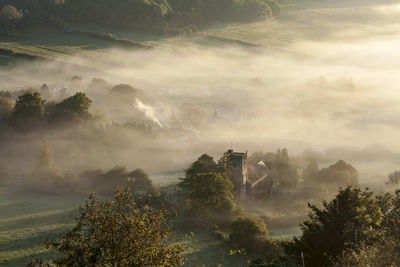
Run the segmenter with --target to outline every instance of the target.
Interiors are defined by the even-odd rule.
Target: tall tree
[[[396,171],[391,173],[388,175],[388,178],[386,182],[389,185],[394,186],[398,186],[400,183],[400,171]]]
[[[340,190],[337,196],[330,202],[323,202],[323,209],[310,205],[311,211],[309,215],[309,219],[301,224],[302,235],[287,245],[287,252],[297,258],[298,262],[302,262],[301,255],[304,255],[305,266],[331,266],[334,260],[342,255],[347,249],[354,249],[362,245],[370,245],[380,240],[384,237],[384,232],[385,214],[387,213],[388,203],[387,199],[377,196],[373,196],[373,193],[367,190],[363,191],[352,187],[348,187]]]
[[[173,266],[184,263],[183,251],[185,246],[177,242],[173,234],[171,221],[173,214],[164,207],[157,209],[151,208],[152,200],[137,202],[131,194],[129,188],[123,191],[117,190],[113,200],[99,200],[92,194],[86,202],[85,206],[80,208],[80,212],[75,228],[69,232],[60,240],[51,240],[47,242],[48,246],[60,252],[61,256],[53,262],[58,266]]]
[[[44,140],[41,147],[38,157],[35,163],[35,167],[33,173],[34,178],[34,182],[38,184],[41,188],[48,189],[57,189],[56,187],[60,187],[62,182],[62,177],[58,168],[55,163],[54,159],[54,155],[52,150],[49,144]]]
[[[197,174],[213,172],[215,173],[219,173],[220,171],[220,166],[216,164],[212,157],[206,154],[204,154],[198,158],[186,171],[185,169],[185,178],[181,179],[181,183],[178,185],[183,188],[184,188],[191,183],[191,181]]]
[[[197,174],[185,184],[184,188],[186,192],[186,200],[189,210],[197,218],[202,221],[214,222],[223,221],[231,216],[235,210],[235,204],[232,193],[233,187],[233,183],[227,178],[219,174],[211,172],[209,173],[203,173]]]
[[[28,129],[36,127],[42,123],[45,115],[44,100],[43,101],[39,92],[33,91],[29,91],[18,97],[18,99],[12,112],[10,123],[17,128]]]
[[[93,117],[89,110],[92,102],[83,92],[79,92],[74,95],[68,98],[57,104],[56,104],[50,117],[52,122],[78,122],[83,120],[87,120]]]

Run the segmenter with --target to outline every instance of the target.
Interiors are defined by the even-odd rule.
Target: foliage
[[[112,92],[114,93],[123,94],[136,94],[138,90],[132,86],[128,84],[121,84],[117,85],[112,88]]]
[[[82,180],[87,179],[87,185],[90,189],[94,189],[102,193],[109,194],[114,192],[115,188],[120,187],[130,187],[132,192],[136,195],[146,195],[150,193],[154,193],[156,189],[148,175],[141,169],[137,169],[131,172],[127,171],[126,167],[121,166],[117,166],[112,169],[106,172],[100,171],[102,170],[87,171],[81,174]]]
[[[33,171],[34,183],[39,184],[41,188],[50,189],[55,189],[63,187],[63,178],[58,169],[54,161],[54,155],[49,144],[44,140],[43,141],[42,146],[39,154],[37,159],[35,163],[35,167]]]
[[[12,110],[14,107],[14,102],[11,98],[0,96],[0,122],[6,118],[10,115]]]
[[[235,220],[231,223],[229,239],[231,243],[234,248],[245,249],[246,253],[249,255],[259,254],[263,252],[267,249],[268,243],[268,232],[265,223],[261,220],[255,217],[245,218],[240,217]]]
[[[330,166],[322,169],[318,172],[317,177],[317,181],[313,181],[316,183],[321,183],[337,187],[338,186],[358,185],[358,173],[356,169],[351,165],[340,159],[337,163]]]
[[[43,101],[39,92],[33,91],[29,91],[18,97],[18,99],[12,112],[10,122],[14,127],[22,129],[30,129],[36,127],[42,123],[45,115],[44,100]]]
[[[307,166],[303,169],[302,173],[302,177],[305,182],[308,183],[318,183],[319,166],[318,165],[313,159],[312,161],[308,162]]]
[[[7,180],[9,176],[9,175],[6,165],[2,162],[0,162],[0,183],[1,183]]]
[[[221,0],[217,1],[213,0],[120,0],[117,2],[110,0],[88,0],[84,1],[76,0],[54,0],[38,1],[14,0],[13,4],[20,9],[27,10],[27,14],[23,19],[25,24],[40,23],[50,24],[64,28],[68,28],[68,23],[86,23],[110,26],[126,27],[144,31],[150,31],[158,33],[190,33],[198,27],[214,23],[246,21],[263,19],[272,15],[278,15],[280,12],[279,4],[274,0]],[[0,7],[7,6],[10,0],[0,0]]]
[[[301,266],[291,257],[285,254],[284,245],[287,241],[275,240],[271,240],[269,243],[268,250],[264,250],[262,256],[257,256],[250,262],[249,267],[297,267]]]
[[[391,172],[388,176],[388,179],[386,183],[389,185],[396,186],[398,186],[400,183],[400,171],[396,171],[392,173]]]
[[[233,185],[230,180],[217,173],[210,172],[208,173],[202,173],[194,175],[184,186],[188,208],[191,213],[201,221],[207,221],[208,223],[222,221],[231,216],[235,209],[235,205],[232,193]]]
[[[0,93],[0,97],[8,98],[12,98],[12,96],[10,92],[8,91],[1,90]]]
[[[322,209],[309,205],[312,211],[309,215],[309,219],[301,224],[302,234],[299,238],[296,238],[286,246],[288,253],[296,257],[298,262],[301,263],[300,255],[303,253],[306,266],[330,266],[332,261],[343,254],[343,252],[349,249],[354,249],[363,244],[368,246],[382,239],[384,233],[383,228],[386,210],[388,201],[387,197],[375,196],[369,191],[348,187],[340,190],[336,197],[330,202],[324,201]]]
[[[368,246],[363,244],[356,248],[350,248],[344,251],[343,255],[340,256],[333,264],[334,267],[359,267],[372,266],[377,267],[398,266],[400,263],[400,258],[399,247],[396,241],[391,237],[387,237],[380,241]]]
[[[36,162],[35,167],[38,171],[43,172],[53,171],[55,168],[54,157],[53,152],[50,147],[48,143],[44,140],[42,144],[42,145],[39,156]]]
[[[154,191],[155,189],[154,185],[153,185],[152,181],[148,175],[144,170],[140,169],[135,170],[129,174],[128,179],[129,184],[135,194],[143,195]]]
[[[176,242],[172,232],[171,220],[174,215],[163,207],[155,211],[151,206],[153,199],[143,202],[137,202],[127,188],[123,191],[117,190],[114,196],[114,200],[101,201],[91,194],[84,207],[80,207],[80,214],[77,219],[77,223],[73,230],[69,232],[60,240],[51,240],[47,241],[48,246],[59,251],[63,255],[53,261],[58,266],[173,266],[184,262],[183,254],[184,246]]]
[[[212,157],[206,154],[204,154],[198,158],[186,171],[185,169],[185,178],[181,179],[179,186],[185,190],[189,190],[190,185],[191,187],[192,180],[197,174],[214,172],[215,173],[221,173],[221,169],[219,165],[216,164]]]
[[[260,0],[243,0],[241,1],[237,1],[236,3],[235,10],[239,18],[243,21],[249,21],[256,20],[260,18],[264,18],[272,15],[272,11],[270,7],[266,1]]]
[[[72,96],[55,105],[54,109],[50,116],[52,122],[79,122],[85,120],[91,119],[92,115],[89,111],[92,102],[83,92],[79,92]]]
[[[270,196],[271,182],[273,182],[280,187],[277,187],[278,191],[286,190],[290,190],[296,187],[299,177],[297,170],[297,166],[293,160],[293,159],[289,157],[288,149],[278,149],[276,153],[270,152],[264,154],[260,153],[256,153],[249,158],[248,164],[249,172],[249,176],[250,180],[255,181],[266,173],[257,166],[260,161],[268,162],[270,166],[268,173],[268,179],[263,181],[259,183],[253,192],[255,195],[260,196],[265,198]]]
[[[19,23],[23,17],[23,13],[16,8],[15,6],[10,5],[6,5],[1,8],[0,13],[0,34],[3,33],[7,33],[5,34],[12,32]]]
[[[219,213],[231,212],[234,206],[231,191],[233,187],[231,182],[226,178],[222,177],[220,174],[212,173],[204,173],[202,174],[198,174],[194,176],[188,188],[188,200],[193,210],[196,211],[198,206],[204,207]]]

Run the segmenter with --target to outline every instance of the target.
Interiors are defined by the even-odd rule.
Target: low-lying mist
[[[309,11],[312,16],[308,22],[300,19],[269,21],[247,26],[250,30],[273,24],[277,26],[274,34],[267,30],[265,39],[281,36],[284,30],[286,38],[277,43],[256,47],[203,45],[198,42],[199,37],[183,38],[185,45],[180,44],[143,51],[122,50],[116,49],[82,54],[73,57],[68,64],[41,62],[21,63],[14,66],[0,69],[1,90],[15,91],[28,88],[40,89],[45,82],[50,91],[46,101],[60,101],[60,94],[68,96],[79,91],[85,92],[93,101],[92,112],[106,116],[103,130],[67,129],[26,136],[11,144],[2,144],[2,158],[12,166],[32,164],[44,138],[54,150],[56,162],[65,169],[108,168],[117,165],[124,165],[130,168],[141,168],[151,173],[169,172],[183,169],[201,154],[208,153],[218,158],[232,143],[235,150],[262,151],[272,151],[285,146],[291,154],[299,154],[306,150],[318,151],[326,165],[341,159],[348,161],[359,170],[361,183],[380,183],[388,173],[396,169],[399,163],[400,109],[399,71],[400,63],[400,23],[398,19],[400,5],[381,5],[355,8],[319,9]],[[152,135],[122,129],[107,128],[108,124],[143,121],[152,126]],[[128,84],[138,89],[135,94],[122,96],[111,93],[112,88],[119,84]],[[73,75],[81,77],[72,80]]]

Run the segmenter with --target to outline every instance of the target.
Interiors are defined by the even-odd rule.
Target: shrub
[[[251,255],[255,255],[263,253],[266,248],[268,244],[268,233],[267,228],[264,222],[258,218],[252,217],[243,218],[241,217],[232,222],[230,229],[229,239],[232,246],[239,249],[245,249],[247,253]]]

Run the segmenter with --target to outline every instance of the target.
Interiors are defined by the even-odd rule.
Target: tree
[[[357,249],[350,248],[344,251],[344,252],[338,259],[333,262],[333,267],[362,267],[369,266],[380,267],[395,266],[399,266],[400,262],[400,258],[399,247],[398,243],[394,239],[389,236],[380,242],[367,246],[363,244],[356,248]]]
[[[241,20],[246,21],[252,21],[257,20],[264,19],[272,15],[272,11],[270,6],[268,5],[267,1],[259,0],[240,0],[235,2],[235,8],[236,14]]]
[[[305,266],[331,266],[333,261],[342,255],[347,249],[355,249],[363,245],[369,246],[383,239],[384,235],[384,225],[387,208],[388,199],[381,196],[373,196],[373,193],[367,190],[362,190],[350,187],[340,190],[336,197],[329,203],[324,200],[322,209],[309,205],[311,212],[308,219],[301,224],[302,235],[286,245],[287,252],[297,258],[298,262],[301,263],[301,259],[300,255],[304,255]]]
[[[318,179],[317,177],[319,172],[319,168],[317,163],[314,161],[310,161],[307,165],[302,172],[302,177],[303,179],[307,184],[310,180],[311,182],[312,183],[316,183],[314,182]]]
[[[351,165],[340,159],[337,163],[330,166],[326,168],[321,169],[318,173],[317,178],[314,182],[318,184],[322,183],[327,185],[336,187],[340,186],[357,185],[358,183],[358,173],[356,169]]]
[[[48,144],[44,139],[41,147],[39,155],[35,165],[35,168],[41,172],[47,172],[52,171],[55,169],[54,156],[53,152]]]
[[[184,263],[183,253],[184,245],[177,243],[172,231],[171,220],[174,214],[169,211],[164,207],[156,210],[151,207],[153,198],[140,202],[136,201],[128,188],[122,191],[116,190],[113,200],[101,201],[91,194],[84,207],[79,208],[80,214],[77,219],[77,223],[73,230],[64,235],[61,240],[48,240],[47,245],[61,253],[60,257],[53,261],[58,266],[172,266]]]
[[[388,176],[388,179],[386,183],[389,185],[394,186],[398,186],[400,183],[400,171],[396,171],[392,173],[391,172]]]
[[[185,189],[186,189],[187,186],[191,184],[191,180],[198,174],[205,173],[213,172],[216,173],[220,173],[220,168],[214,161],[212,157],[206,154],[201,155],[194,163],[193,162],[189,169],[185,170],[185,178],[181,179],[179,186]]]
[[[156,189],[154,186],[152,181],[148,175],[144,170],[140,169],[136,169],[128,175],[128,180],[130,187],[135,195],[143,195],[151,193],[155,191]]]
[[[138,90],[132,86],[128,84],[121,84],[114,86],[111,91],[111,92],[124,95],[133,95],[137,94]]]
[[[0,122],[6,118],[10,115],[12,110],[13,110],[15,104],[13,100],[13,99],[6,97],[0,96]]]
[[[86,171],[80,176],[84,179],[89,180],[87,184],[89,185],[91,189],[95,188],[95,190],[100,192],[104,194],[112,194],[117,187],[127,187],[131,188],[133,194],[138,195],[144,196],[148,194],[156,192],[156,187],[154,186],[152,181],[145,171],[138,169],[130,172],[123,166],[117,166],[112,169],[106,172],[99,170]]]
[[[44,139],[37,159],[35,163],[35,167],[33,173],[35,181],[34,182],[39,184],[42,188],[53,189],[57,187],[61,186],[62,181],[62,177],[54,161],[54,155],[52,150],[49,144],[45,140]]]
[[[36,127],[42,123],[45,115],[46,114],[44,106],[44,99],[43,101],[39,92],[33,91],[29,91],[18,97],[18,99],[12,112],[10,122],[14,127],[22,129],[31,129]]]
[[[186,194],[186,200],[189,210],[194,215],[201,220],[215,221],[219,220],[223,220],[234,212],[235,206],[232,193],[233,185],[231,181],[220,174],[211,172],[207,173],[202,173],[194,175],[184,187]]]
[[[1,91],[0,92],[0,97],[10,98],[11,100],[12,96],[11,93],[9,91],[5,91],[3,90]]]
[[[231,223],[229,239],[233,247],[240,249],[245,249],[246,253],[250,255],[259,254],[266,251],[265,250],[268,243],[268,233],[267,228],[264,222],[259,219],[254,217],[250,218],[244,218],[240,217],[235,220]]]
[[[0,33],[5,33],[7,34],[13,31],[23,17],[23,13],[13,6],[11,5],[4,5],[0,11]]]
[[[9,173],[7,169],[6,164],[4,164],[4,163],[0,161],[0,183],[4,182],[5,181],[9,178]]]
[[[289,157],[288,150],[284,148],[285,149],[278,149],[276,153],[271,152],[267,153],[260,159],[260,155],[251,158],[252,160],[256,159],[259,161],[249,163],[254,166],[261,160],[270,164],[271,168],[269,171],[269,180],[279,182],[280,188],[283,189],[290,189],[294,188],[297,184],[299,176],[297,172],[297,167]],[[256,179],[263,175],[263,172],[259,173],[251,171],[251,176],[256,175],[256,177],[251,178]],[[258,167],[255,169],[259,169]],[[265,181],[265,183],[269,181]],[[268,188],[268,186],[265,187]]]
[[[89,111],[92,102],[84,93],[80,92],[72,96],[55,105],[54,109],[52,114],[50,114],[52,122],[79,122],[83,120],[87,120],[92,118],[92,114]]]

